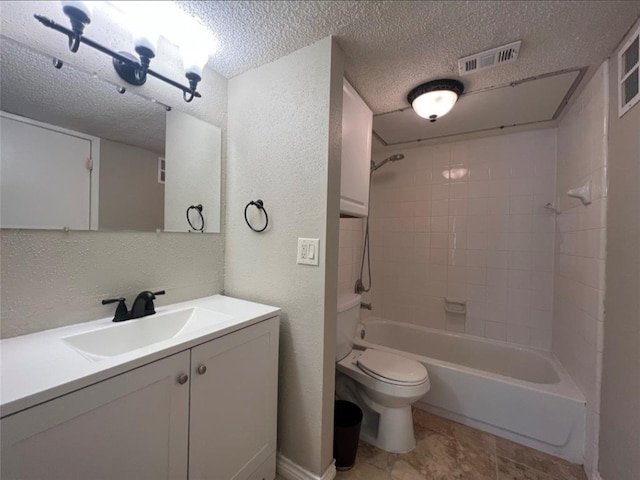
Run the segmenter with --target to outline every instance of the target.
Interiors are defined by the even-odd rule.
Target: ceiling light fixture
[[[202,78],[202,73],[210,55],[218,46],[217,41],[211,37],[205,27],[171,2],[111,2],[122,5],[126,5],[137,10],[128,13],[133,35],[133,45],[137,56],[126,52],[116,52],[84,36],[84,28],[90,23],[93,12],[92,1],[61,1],[63,11],[70,21],[71,30],[44,16],[34,15],[37,20],[47,27],[62,33],[68,37],[68,44],[71,52],[77,52],[81,42],[112,57],[115,70],[123,80],[134,85],[142,85],[150,75],[183,91],[184,101],[189,102],[202,95],[196,89]],[[170,41],[179,45],[186,77],[190,86],[184,85],[160,74],[150,68],[150,61],[156,56],[158,39],[162,30],[164,36],[164,30],[171,31]],[[150,24],[148,15],[150,3],[159,4],[153,7],[154,13],[153,18],[162,18],[161,24]],[[147,17],[143,18],[137,4],[146,4]],[[173,22],[173,28],[167,28],[168,22]]]
[[[460,81],[452,79],[441,79],[427,82],[420,85],[411,90],[407,96],[408,101],[419,116],[434,122],[440,117],[448,113],[454,106],[458,98],[464,92],[464,86]]]

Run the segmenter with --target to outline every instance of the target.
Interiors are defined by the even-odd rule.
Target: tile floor
[[[564,460],[416,409],[414,413],[414,423],[417,445],[414,450],[406,454],[393,454],[380,450],[365,443],[360,442],[356,464],[352,470],[337,473],[337,480],[586,480],[586,476],[581,466],[572,464]]]

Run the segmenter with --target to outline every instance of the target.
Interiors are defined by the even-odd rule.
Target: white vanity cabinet
[[[189,384],[178,384],[178,377],[188,372],[190,357],[188,350],[4,418],[0,422],[2,446],[1,479],[6,480],[44,480],[83,479],[102,480],[125,479],[186,479],[188,455]]]
[[[274,318],[191,349],[191,413],[189,455],[189,479],[197,479],[271,479],[275,476],[276,425],[277,397],[278,319]]]
[[[342,144],[341,191],[340,210],[342,215],[358,217],[366,217],[368,213],[372,131],[372,112],[345,78],[343,82]]]
[[[4,480],[53,479],[74,479],[109,480],[118,479],[153,480],[162,479],[223,480],[227,479],[272,480],[275,476],[278,336],[279,317],[272,317],[189,349],[0,419],[2,461],[0,477]]]

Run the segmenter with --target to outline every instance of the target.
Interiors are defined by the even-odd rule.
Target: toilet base
[[[363,410],[364,416],[360,436],[362,440],[380,449],[393,453],[407,453],[416,446],[413,424],[411,404],[398,407],[386,407],[372,400],[366,393],[366,389],[361,387],[352,379],[338,372],[336,379],[336,394],[339,399],[347,400],[357,404]]]
[[[396,408],[386,408],[382,407],[385,411],[381,413],[375,412],[371,412],[379,416],[377,428],[373,432],[365,428],[361,433],[360,438],[370,444],[385,451],[393,453],[407,453],[414,449],[416,444],[412,416],[411,406]]]

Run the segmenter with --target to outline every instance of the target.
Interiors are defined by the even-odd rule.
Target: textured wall
[[[99,226],[100,230],[119,230],[152,231],[164,228],[164,184],[158,183],[158,160],[163,154],[109,140],[101,139],[100,148]]]
[[[72,232],[25,230],[1,230],[2,257],[0,279],[2,291],[1,332],[3,338],[113,315],[115,305],[101,306],[100,299],[124,295],[131,302],[137,293],[144,289],[166,289],[167,295],[158,298],[158,305],[178,302],[220,292],[223,287],[223,237],[219,235],[201,235],[116,232]]]
[[[375,316],[510,342],[549,349],[551,344],[551,323],[554,215],[543,207],[554,200],[556,133],[554,128],[409,149],[388,149],[373,156],[376,162],[393,153],[405,153],[405,160],[386,165],[374,173],[372,182],[371,233],[373,286],[370,298]],[[444,313],[444,297],[467,300],[467,317]]]
[[[604,480],[634,480],[640,478],[640,371],[640,188],[640,103],[636,105],[622,117],[618,119],[617,104],[618,86],[617,51],[610,59],[609,158],[608,170],[609,178],[607,228],[607,248],[604,349],[602,372],[600,454],[599,472]]]
[[[342,67],[331,38],[326,39],[273,62],[235,77],[229,81],[229,150],[226,221],[226,266],[225,291],[229,294],[282,307],[278,428],[278,447],[281,454],[315,474],[321,475],[331,463],[332,426],[339,217],[339,173],[342,82]],[[263,199],[270,221],[269,228],[262,234],[253,233],[244,222],[243,210],[248,201]],[[297,237],[320,238],[319,266],[296,265]],[[261,220],[254,210],[252,220],[258,224]]]
[[[553,351],[585,395],[587,402],[587,418],[585,446],[585,469],[591,477],[597,462],[598,443],[599,375],[602,358],[602,351],[604,283],[607,197],[606,190],[606,109],[608,64],[605,62],[566,113],[558,128],[557,204],[561,212],[557,220],[556,250],[554,288]],[[579,200],[567,196],[568,190],[582,185],[590,181],[593,187],[593,203],[585,207]]]
[[[168,295],[158,301],[160,305],[218,293],[223,289],[224,255],[224,234],[209,235],[137,233],[71,232],[3,230],[0,237],[2,298],[1,313],[2,324],[0,335],[7,337],[111,315],[113,308],[100,306],[99,300],[105,296],[122,295],[131,298],[144,288],[163,287]],[[69,53],[63,36],[40,26],[31,16],[35,12],[49,16],[65,25],[67,21],[58,2],[2,2],[1,28],[4,35],[85,68],[113,81],[118,81],[108,58],[85,47],[76,54]],[[177,90],[158,81],[150,81],[138,90],[150,97],[154,97],[189,114],[223,128],[223,186],[226,154],[227,80],[211,70],[206,70],[201,87],[203,98],[186,105]],[[96,7],[96,20],[91,25],[91,38],[101,41],[117,50],[128,50],[132,38],[122,25],[113,23],[108,14],[109,5],[101,1]],[[173,78],[181,78],[183,73],[177,49],[166,43],[161,43],[159,57],[153,61],[159,71]]]

